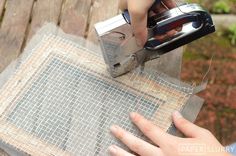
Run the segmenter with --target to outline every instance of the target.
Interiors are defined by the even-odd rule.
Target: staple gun
[[[141,65],[144,65],[147,61],[159,58],[162,55],[172,50],[189,43],[193,41],[211,33],[215,32],[215,27],[213,23],[212,19],[209,13],[198,4],[192,3],[184,3],[178,5],[174,8],[168,10],[162,13],[148,18],[147,24],[148,30],[148,38],[146,43],[144,47],[141,47],[136,44],[136,41],[132,30],[130,16],[128,10],[124,11],[123,13],[112,18],[95,24],[95,29],[97,33],[100,43],[102,50],[103,55],[105,62],[112,77],[116,77],[126,73]],[[154,38],[154,36],[163,34],[178,27],[183,28],[171,37],[168,38],[161,41]],[[155,4],[162,2],[160,0],[156,0]]]

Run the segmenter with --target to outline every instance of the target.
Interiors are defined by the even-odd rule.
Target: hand
[[[148,35],[147,28],[147,19],[149,15],[154,16],[152,15],[158,14],[165,11],[169,8],[173,8],[177,5],[171,0],[162,0],[162,3],[156,5],[153,9],[153,10],[148,13],[149,10],[154,3],[154,0],[120,0],[120,9],[123,10],[128,9],[129,12],[131,17],[131,23],[133,30],[133,32],[136,38],[137,44],[140,46],[144,46],[147,40],[147,33]],[[158,36],[154,37],[158,40],[161,40],[174,35],[177,31],[175,30],[171,30],[165,34]]]
[[[148,143],[134,136],[130,133],[117,126],[112,126],[111,131],[115,137],[116,137],[120,140],[126,145],[134,152],[141,156],[231,156],[225,150],[224,148],[208,130],[202,128],[197,126],[185,119],[177,111],[173,115],[173,120],[175,125],[183,134],[187,136],[187,138],[182,138],[170,135],[164,132],[164,131],[157,127],[140,115],[136,113],[131,113],[131,119],[134,124],[154,143],[152,144]],[[109,151],[112,156],[134,156],[134,155],[114,145],[109,147]]]

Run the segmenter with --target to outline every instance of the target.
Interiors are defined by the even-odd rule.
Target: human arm
[[[225,150],[225,149],[217,140],[212,134],[212,133],[205,129],[201,128],[185,119],[176,111],[173,115],[173,121],[175,125],[187,138],[182,138],[168,134],[137,113],[131,113],[131,119],[134,124],[154,143],[152,144],[148,143],[134,136],[130,133],[117,126],[112,126],[111,129],[112,134],[120,140],[126,145],[133,151],[141,156],[197,156],[231,156]],[[108,148],[112,156],[134,156],[134,155],[114,145],[113,145]]]

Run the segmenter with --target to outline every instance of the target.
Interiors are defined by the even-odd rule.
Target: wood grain
[[[0,149],[0,155],[3,156],[9,156],[4,150]]]
[[[6,10],[4,18],[2,22],[0,33],[0,72],[13,60],[20,54],[21,48],[24,41],[25,34],[30,17],[33,4],[34,0],[19,0],[21,1],[13,0],[8,0],[6,4]]]
[[[0,119],[1,125],[0,134],[0,138],[7,143],[26,153],[27,154],[34,156],[51,156],[56,155],[59,153],[63,153],[63,156],[71,156],[71,154],[57,147],[45,142],[46,141],[42,140],[36,136],[30,135],[21,129],[20,129],[14,125],[8,122],[2,121]],[[10,139],[9,134],[15,134],[14,137],[14,139]],[[4,130],[8,129],[7,130],[7,131]],[[19,134],[21,135],[16,135]]]
[[[152,96],[158,96],[158,93],[156,92],[157,88],[162,88],[159,85],[151,80],[148,80],[140,74],[132,77],[136,79],[130,79],[131,76],[130,73],[122,76],[115,80],[110,77],[106,70],[106,66],[101,58],[89,53],[82,49],[76,46],[78,44],[68,44],[68,42],[64,42],[60,37],[51,36],[51,37],[38,43],[41,45],[34,49],[34,53],[31,54],[30,58],[21,65],[15,75],[11,77],[1,90],[0,95],[0,101],[1,105],[0,110],[0,114],[9,114],[12,110],[12,106],[19,102],[16,97],[22,96],[31,86],[37,79],[39,75],[42,68],[46,69],[49,63],[45,62],[45,60],[51,61],[49,59],[58,56],[67,63],[74,66],[75,68],[79,68],[85,72],[92,74],[102,80],[112,85],[116,85],[117,87],[124,88],[128,93],[132,92],[135,96],[140,94],[140,97],[144,97],[155,103],[159,101]],[[5,116],[1,116],[4,118],[0,118],[0,122],[2,126],[0,129],[0,138],[21,150],[33,155],[37,154],[38,155],[55,155],[56,152],[65,154],[65,156],[70,154],[63,151],[58,147],[56,147],[49,143],[47,143],[36,136],[34,137],[30,134],[21,129],[16,128],[16,125],[11,125],[5,120]],[[41,109],[41,114],[47,110],[47,107]],[[95,139],[98,135],[91,134]],[[10,139],[12,138],[8,135],[14,135],[14,139]],[[53,51],[47,50],[52,48],[54,49]],[[30,125],[31,120],[26,124]],[[15,136],[16,133],[19,133],[20,135]],[[52,79],[50,82],[54,81],[56,79]],[[99,125],[95,125],[94,128],[95,128]],[[62,59],[64,58],[70,58],[68,59]],[[168,126],[168,123],[165,125]]]
[[[5,2],[7,1],[4,0],[0,0],[0,24],[1,22],[3,17],[2,14],[5,6]]]
[[[64,32],[78,36],[85,36],[86,30],[87,28],[89,15],[90,9],[92,2],[91,0],[66,0],[64,4],[62,9],[61,16],[60,26],[64,31]]]
[[[91,12],[89,25],[87,37],[89,40],[94,42],[97,43],[97,37],[94,28],[94,24],[101,21],[105,20],[114,16],[117,15],[118,11],[118,0],[95,0],[92,7]]]
[[[52,22],[56,24],[58,23],[62,6],[62,4],[63,0],[39,0],[34,3],[34,7],[32,15],[32,20],[31,25],[29,30],[29,34],[27,38],[27,40],[28,42],[30,38],[31,40],[32,35],[34,35],[36,31],[40,28],[41,28],[42,25],[47,22]]]
[[[115,16],[118,12],[118,1],[114,0],[65,0],[64,5],[63,4],[63,0],[41,0],[35,1],[32,16],[32,21],[30,26],[28,22],[31,15],[31,9],[33,0],[22,0],[19,4],[13,0],[8,0],[6,7],[6,14],[3,21],[3,27],[0,31],[0,72],[10,62],[17,57],[19,53],[21,53],[23,41],[25,36],[27,36],[27,42],[37,30],[37,29],[41,27],[43,23],[48,22],[60,23],[61,28],[67,33],[72,34],[78,36],[86,36],[91,41],[97,43],[97,37],[94,28],[94,24],[98,22],[109,18]],[[147,63],[147,68],[161,71],[173,77],[179,77],[181,69],[182,55],[182,49],[180,48],[174,52],[164,55],[161,59],[153,61]],[[6,0],[0,0],[0,16],[3,10]],[[27,31],[27,27],[30,29]]]
[[[94,29],[94,24],[98,22],[114,16],[118,13],[118,0],[0,0],[0,23],[2,25],[0,31],[0,72],[13,60],[21,53],[23,44],[25,39],[29,40],[43,23],[48,22],[60,23],[61,28],[67,33],[79,36],[85,36],[90,40],[97,43],[97,38]],[[148,64],[149,68],[160,70],[174,77],[178,77],[180,73],[182,54],[182,50],[181,48],[174,52],[167,54],[157,61],[153,61]],[[132,85],[133,89],[140,90],[139,84],[126,80],[131,75],[127,75],[119,78],[118,81],[123,83],[128,86]],[[159,86],[150,90],[146,89],[143,91],[152,95],[157,96],[157,89]],[[1,17],[5,7],[6,7],[4,18]],[[157,112],[158,115],[162,112]],[[165,106],[163,104],[160,108]],[[31,23],[29,22],[32,17]],[[28,68],[26,63],[25,67]],[[145,81],[142,77],[141,80]],[[143,83],[149,83],[148,81]],[[8,98],[7,96],[3,98]]]

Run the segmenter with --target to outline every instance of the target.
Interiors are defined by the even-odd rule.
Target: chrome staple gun
[[[211,15],[198,4],[188,4],[184,3],[155,16],[149,17],[147,22],[148,30],[148,39],[144,47],[141,47],[136,44],[136,41],[132,30],[130,16],[128,11],[125,11],[121,14],[105,21],[95,24],[95,28],[99,39],[103,54],[105,62],[111,75],[115,77],[119,76],[128,72],[150,60],[157,59],[162,55],[172,50],[191,42],[215,31],[215,27],[212,20]],[[161,41],[154,38],[154,36],[163,34],[171,30],[175,29],[181,27],[183,28],[173,36],[168,38]],[[161,3],[161,1],[159,0],[154,3]]]

